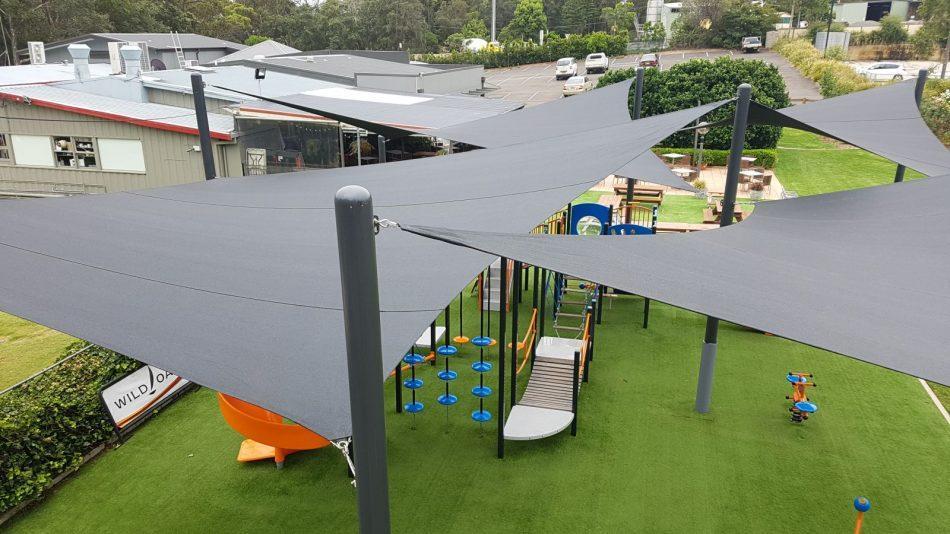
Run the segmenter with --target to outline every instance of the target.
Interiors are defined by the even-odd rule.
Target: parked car
[[[569,78],[577,75],[577,65],[576,60],[572,57],[568,58],[562,58],[557,61],[555,69],[555,76],[556,80],[568,79]]]
[[[563,88],[562,93],[564,97],[571,96],[591,90],[594,88],[594,82],[585,75],[580,75],[578,76],[574,76],[568,79]]]
[[[640,60],[639,65],[641,67],[645,67],[660,68],[660,59],[658,55],[653,53],[649,53],[643,55]]]
[[[741,47],[744,53],[753,53],[758,52],[762,45],[760,37],[754,36],[744,37],[741,42]]]
[[[609,67],[609,61],[607,55],[603,53],[593,53],[586,56],[585,63],[585,70],[587,74],[595,72],[603,73],[607,71]]]
[[[907,74],[902,65],[891,62],[877,62],[865,67],[858,69],[858,73],[872,81],[878,81],[901,80],[905,78]]]

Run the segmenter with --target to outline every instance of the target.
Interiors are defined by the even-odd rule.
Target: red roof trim
[[[122,122],[149,128],[197,136],[198,132],[197,128],[193,128],[154,121],[155,120],[141,119],[81,108],[37,99],[29,98],[30,104],[46,108],[65,111],[87,116],[112,120],[118,122]],[[23,96],[0,92],[0,99],[10,100],[21,103],[26,102]],[[218,140],[231,141],[233,137],[228,133],[211,131],[211,137]]]

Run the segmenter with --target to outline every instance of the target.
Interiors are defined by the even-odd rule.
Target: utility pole
[[[496,0],[492,0],[491,9],[492,9],[491,18],[491,41],[492,43],[496,41]]]
[[[213,157],[212,147],[208,117],[204,92],[204,84],[201,73],[191,73],[191,82],[196,118],[196,122],[199,134],[199,144],[201,151],[203,166],[206,180],[211,180],[215,178],[216,172]]]

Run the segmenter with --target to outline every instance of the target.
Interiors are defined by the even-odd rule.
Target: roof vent
[[[78,44],[74,43],[69,45],[67,49],[73,61],[75,79],[78,81],[85,81],[91,78],[89,63],[90,47],[84,44]]]
[[[129,78],[135,78],[141,73],[141,61],[142,51],[138,46],[130,44],[122,46],[119,51],[122,58],[126,73]]]
[[[38,41],[29,41],[28,46],[30,64],[46,64],[45,47],[44,42]]]

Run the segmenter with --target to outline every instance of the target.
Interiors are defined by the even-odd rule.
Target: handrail
[[[533,346],[536,341],[537,327],[538,309],[534,307],[532,317],[529,323],[529,327],[525,334],[523,342],[521,343],[524,354],[522,358],[522,361],[517,370],[516,375],[520,374],[525,367],[529,359]]]
[[[583,329],[583,332],[581,348],[581,360],[579,370],[579,377],[583,376],[587,361],[589,342],[591,322],[592,313],[586,313],[586,317]]]
[[[45,368],[10,386],[0,391],[0,396],[1,396],[15,389],[49,371],[59,366],[91,348],[93,344],[87,344],[86,346],[64,357],[56,362]]]

